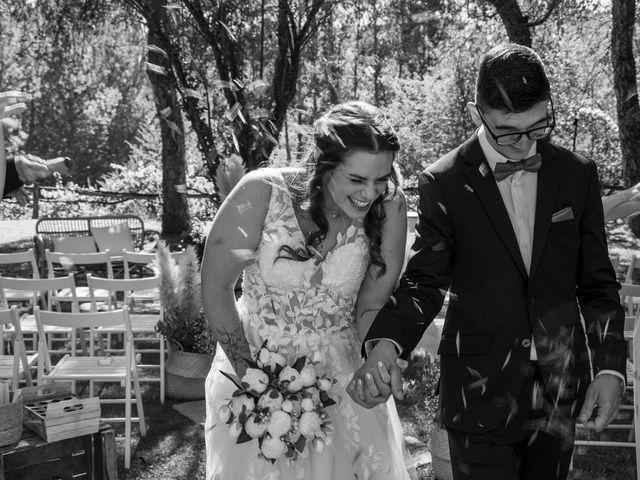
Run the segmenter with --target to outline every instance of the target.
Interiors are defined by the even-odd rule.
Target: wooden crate
[[[55,442],[47,442],[25,428],[18,444],[11,447],[0,448],[0,480],[44,480],[66,478],[77,480],[93,479],[98,480],[117,480],[115,434],[111,425],[103,424],[97,433],[65,439]]]
[[[68,438],[95,433],[99,430],[100,414],[100,405],[98,397],[80,398],[71,393],[71,385],[66,382],[54,382],[56,383],[32,387],[27,387],[22,389],[24,408],[24,415],[23,420],[24,426],[38,434],[43,439],[49,442],[53,442]]]

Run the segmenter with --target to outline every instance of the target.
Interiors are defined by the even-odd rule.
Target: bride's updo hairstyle
[[[323,188],[330,173],[343,162],[345,156],[355,151],[363,151],[374,153],[390,151],[396,153],[400,147],[398,139],[387,119],[377,107],[363,101],[351,101],[334,106],[315,122],[313,137],[313,148],[307,159],[307,169],[308,187],[305,192],[296,192],[298,199],[319,229],[309,235],[305,248],[295,249],[285,245],[281,249],[281,254],[286,251],[286,257],[294,260],[305,261],[314,256],[314,252],[324,239],[328,231]],[[370,263],[380,267],[379,276],[383,275],[386,269],[381,253],[382,227],[385,217],[383,202],[392,198],[397,194],[399,180],[396,169],[392,168],[391,176],[384,194],[374,201],[364,220],[364,228],[370,244]]]

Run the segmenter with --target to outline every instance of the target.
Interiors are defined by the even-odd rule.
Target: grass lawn
[[[132,465],[128,472],[124,471],[123,454],[124,442],[117,441],[119,479],[158,480],[187,479],[204,480],[205,448],[202,427],[181,414],[173,408],[174,402],[168,398],[164,405],[160,404],[157,385],[143,384],[143,395],[145,414],[148,424],[148,434],[142,439],[134,425]],[[436,402],[432,394],[437,375],[427,364],[417,363],[409,367],[407,387],[408,393],[406,400],[397,404],[405,433],[419,442],[426,442],[434,425],[432,420]],[[569,478],[573,480],[625,480],[635,478],[635,457],[633,448],[617,449],[601,447],[577,447],[574,459],[574,469]],[[640,247],[640,242],[631,236],[628,229],[622,222],[607,225],[611,251],[620,255],[619,278],[623,278],[630,258]],[[0,253],[24,249],[31,246],[29,232],[19,240],[8,243],[0,243]],[[431,480],[435,478],[430,465],[424,465],[418,471],[421,480]],[[117,433],[122,437],[123,425],[115,425]]]

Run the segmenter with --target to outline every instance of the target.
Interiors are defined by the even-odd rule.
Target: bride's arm
[[[201,269],[202,285],[202,302],[205,315],[219,344],[224,350],[238,376],[243,376],[247,367],[246,360],[250,358],[249,346],[244,334],[235,301],[234,288],[244,266],[252,261],[260,240],[265,217],[268,209],[271,187],[265,176],[264,171],[254,171],[245,175],[224,201],[217,213],[207,238]]]
[[[394,290],[403,266],[406,242],[407,220],[407,212],[404,194],[399,190],[396,197],[384,203],[386,217],[382,227],[382,233],[381,254],[386,265],[386,270],[383,276],[378,277],[379,267],[372,264],[369,268],[360,289],[356,305],[357,327],[360,338],[363,339],[378,312],[386,303]]]

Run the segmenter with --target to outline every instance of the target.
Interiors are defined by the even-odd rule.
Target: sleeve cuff
[[[618,372],[614,370],[610,370],[604,369],[606,370],[600,370],[596,375],[596,377],[601,375],[602,374],[607,374],[614,375],[620,379],[622,383],[623,389],[623,391],[626,387],[626,380],[625,376]]]
[[[364,343],[365,355],[368,355],[370,351],[375,345],[378,341],[386,341],[384,340],[391,342],[394,346],[398,355],[398,356],[402,355],[403,350],[401,346],[395,341],[387,338],[381,338],[377,339],[370,339],[368,340]]]

